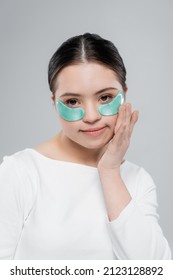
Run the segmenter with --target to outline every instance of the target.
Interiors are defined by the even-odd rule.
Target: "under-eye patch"
[[[120,90],[117,95],[111,102],[104,104],[100,105],[98,108],[99,113],[104,116],[109,116],[117,114],[120,106],[123,104],[124,100],[124,94],[122,90]]]
[[[71,108],[65,105],[62,101],[58,100],[57,101],[57,109],[61,117],[65,120],[71,122],[77,121],[83,119],[85,112],[83,108]],[[124,94],[122,90],[120,90],[117,95],[111,102],[104,104],[98,106],[98,111],[101,115],[105,116],[109,116],[117,114],[120,106],[123,104],[124,100]]]
[[[67,106],[62,102],[59,99],[57,102],[57,108],[59,113],[64,120],[71,122],[77,121],[82,119],[83,118],[85,113],[83,108],[71,108]]]

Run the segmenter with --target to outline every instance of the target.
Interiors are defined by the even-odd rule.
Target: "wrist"
[[[113,175],[114,177],[116,176],[120,176],[120,166],[118,167],[110,168],[106,168],[102,166],[99,166],[98,169],[99,174],[103,176],[109,176]]]
[[[111,172],[109,173],[113,172],[115,174],[120,174],[120,169],[121,165],[125,162],[125,159],[123,159],[120,164],[116,164],[116,165],[110,167],[110,166],[99,163],[97,167],[97,168],[100,174],[101,173],[107,173]]]

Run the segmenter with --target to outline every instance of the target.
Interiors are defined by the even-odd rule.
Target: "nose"
[[[83,120],[85,122],[90,123],[94,123],[102,118],[101,117],[101,116],[96,105],[92,103],[88,104],[87,104],[84,109],[85,110],[85,114]]]

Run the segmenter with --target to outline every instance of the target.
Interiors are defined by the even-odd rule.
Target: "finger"
[[[131,114],[131,105],[132,104],[128,103],[125,105],[126,113],[126,121],[129,122],[130,122]]]
[[[130,124],[130,137],[133,131],[134,126],[138,120],[139,116],[139,111],[134,111],[132,114]]]
[[[129,138],[130,134],[130,123],[132,114],[131,111],[131,104],[129,103],[128,102],[125,106],[125,115],[126,129],[126,137]]]
[[[123,105],[122,104],[119,108],[117,121],[115,127],[114,133],[117,133],[118,130],[123,122],[124,122],[125,118],[125,106]]]
[[[131,117],[131,104],[129,103],[128,102],[125,106],[125,115],[127,127],[130,123]]]
[[[121,124],[118,129],[112,140],[111,144],[112,142],[112,146],[113,145],[117,144],[118,146],[121,145],[122,145],[123,141],[124,140],[126,139],[125,134],[126,136],[126,123],[125,122],[121,123]]]

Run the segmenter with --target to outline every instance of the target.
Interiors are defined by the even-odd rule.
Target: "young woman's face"
[[[98,111],[98,106],[109,102],[118,94],[118,90],[122,90],[122,87],[113,71],[103,65],[96,63],[90,62],[88,63],[84,63],[68,66],[61,70],[57,77],[55,84],[56,91],[55,94],[55,105],[57,100],[61,100],[65,105],[71,108],[83,108],[85,112],[84,118],[78,121],[70,122],[63,119],[59,116],[62,128],[63,136],[84,147],[90,149],[99,149],[105,146],[111,139],[114,133],[114,129],[117,119],[117,115],[107,116],[102,116]]]

